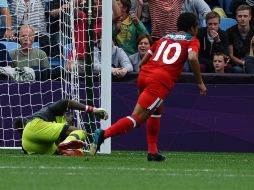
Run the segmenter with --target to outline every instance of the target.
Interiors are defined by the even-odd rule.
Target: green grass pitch
[[[23,155],[20,150],[0,150],[0,190],[98,190],[254,190],[254,153],[201,153],[179,152],[162,152],[167,156],[167,160],[161,163],[149,162],[146,159],[146,152],[136,151],[114,151],[109,155],[98,155],[94,157],[88,155],[82,158],[78,157],[53,156],[43,155],[33,155],[31,156]]]

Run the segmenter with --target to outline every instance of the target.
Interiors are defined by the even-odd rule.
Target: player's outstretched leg
[[[103,143],[104,139],[126,133],[130,130],[134,128],[139,126],[142,122],[142,119],[138,116],[134,114],[130,115],[132,116],[129,116],[122,118],[105,130],[105,131],[100,129],[96,129],[94,135],[94,141],[90,148],[90,154],[95,155],[98,150],[100,149],[100,145]]]
[[[99,150],[101,145],[104,141],[104,133],[105,131],[101,129],[96,129],[93,135],[94,141],[91,145],[90,148],[90,154],[92,155],[96,155],[97,151]]]

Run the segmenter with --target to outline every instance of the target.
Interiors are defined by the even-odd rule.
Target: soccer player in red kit
[[[139,126],[142,122],[146,121],[148,149],[148,161],[164,161],[166,157],[160,154],[157,147],[157,141],[160,128],[160,118],[162,111],[162,105],[163,101],[179,77],[183,69],[184,64],[188,58],[188,60],[197,82],[200,93],[200,95],[206,95],[207,88],[204,84],[200,73],[200,69],[198,60],[199,42],[197,38],[195,37],[198,31],[198,22],[196,16],[191,13],[182,13],[177,20],[178,33],[172,33],[166,35],[152,45],[150,49],[143,59],[142,58],[141,68],[137,82],[140,93],[137,103],[132,114],[119,120],[104,131],[100,129],[96,129],[94,136],[94,142],[91,148],[90,153],[95,155],[104,139],[125,133],[130,130]]]

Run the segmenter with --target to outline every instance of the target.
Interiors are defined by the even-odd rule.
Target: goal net
[[[11,72],[5,67],[0,66],[0,148],[21,148],[21,137],[14,130],[12,126],[14,119],[19,117],[26,118],[44,107],[60,99],[69,99],[76,100],[84,104],[99,107],[105,107],[111,116],[111,64],[101,64],[101,71],[95,73],[93,69],[93,55],[94,47],[100,45],[101,63],[110,63],[111,61],[112,17],[112,2],[107,0],[50,0],[48,1],[38,0],[24,5],[17,0],[11,0],[9,6],[12,15],[13,25],[13,31],[18,38],[22,33],[18,33],[21,25],[27,25],[32,26],[35,32],[35,36],[33,46],[34,55],[30,54],[26,54],[22,51],[23,47],[19,38],[13,41],[6,41],[1,38],[0,43],[5,45],[5,49],[0,50],[8,52],[13,61],[11,67],[17,67],[21,69],[15,69]],[[111,117],[106,121],[99,120],[92,115],[79,111],[73,111],[76,127],[81,128],[87,131],[89,135],[86,139],[87,149],[93,141],[92,134],[97,127],[105,128],[111,124]],[[100,152],[105,153],[111,153],[110,138],[102,146]],[[24,72],[26,76],[25,66],[31,68],[35,78],[23,77]],[[38,49],[43,50],[46,54],[46,67],[44,58]],[[21,77],[13,77],[13,72],[17,72],[15,76]],[[20,55],[25,54],[25,59]]]

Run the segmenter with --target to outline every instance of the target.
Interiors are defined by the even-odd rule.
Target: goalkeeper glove
[[[96,117],[101,119],[106,120],[108,119],[108,115],[107,111],[103,108],[94,108],[93,113]]]

